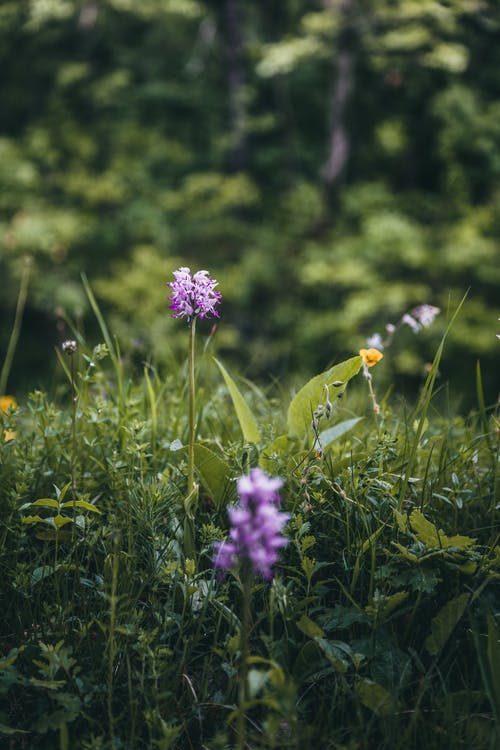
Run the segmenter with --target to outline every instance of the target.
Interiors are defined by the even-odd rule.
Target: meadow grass
[[[313,432],[304,402],[297,418],[288,407],[292,397],[283,386],[265,389],[235,378],[201,346],[197,364],[195,476],[199,490],[195,506],[187,502],[189,422],[186,365],[159,373],[150,364],[133,374],[101,318],[104,342],[90,350],[78,336],[78,351],[59,357],[69,382],[52,399],[38,390],[0,417],[1,427],[16,438],[0,441],[0,739],[8,750],[228,749],[237,745],[238,718],[244,710],[247,748],[311,748],[369,750],[454,747],[469,750],[494,750],[500,738],[499,497],[498,415],[484,404],[478,372],[478,411],[468,417],[441,413],[434,396],[435,370],[415,409],[388,397],[375,416],[361,376],[354,377],[343,400],[335,397],[330,416],[321,409]],[[249,618],[246,703],[239,706],[242,586],[237,571],[221,579],[213,569],[213,545],[228,534],[227,506],[236,500],[236,479],[255,465],[283,479],[283,507],[291,516],[285,532],[289,540],[271,583],[255,577]],[[192,555],[187,555],[184,536],[188,517],[194,532]]]

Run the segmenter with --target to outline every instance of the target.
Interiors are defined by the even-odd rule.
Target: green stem
[[[23,314],[27,298],[29,278],[32,265],[32,261],[30,257],[23,258],[23,266],[20,285],[15,314],[14,322],[5,357],[0,377],[0,395],[5,394],[6,387],[19,337],[21,328]]]
[[[187,494],[189,496],[194,488],[194,455],[195,433],[195,340],[196,316],[191,320],[189,345],[188,368],[188,387],[189,415],[188,414],[189,423],[188,481]]]
[[[245,565],[242,572],[243,595],[242,604],[242,611],[240,637],[240,644],[241,656],[238,691],[239,705],[237,730],[238,742],[238,750],[244,750],[245,746],[246,729],[245,716],[245,708],[248,701],[248,687],[247,682],[249,647],[249,636],[251,605],[251,600],[253,576],[250,568]]]
[[[71,459],[71,475],[72,495],[74,500],[77,500],[76,477],[77,445],[76,432],[76,420],[77,394],[75,386],[75,381],[74,352],[71,352],[70,357],[71,391],[72,389],[72,436]]]

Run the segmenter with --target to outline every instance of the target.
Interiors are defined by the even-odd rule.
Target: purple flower
[[[249,562],[254,572],[262,575],[265,579],[270,580],[273,575],[272,566],[278,561],[278,551],[289,542],[282,535],[282,529],[291,515],[278,510],[280,499],[278,492],[283,483],[282,479],[269,477],[259,468],[253,468],[249,475],[240,477],[238,483],[239,504],[228,508],[230,523],[229,541],[216,543],[215,548],[214,566],[219,569],[228,570],[237,566],[239,562]]]
[[[192,277],[189,267],[181,267],[173,273],[175,280],[167,284],[172,288],[172,293],[169,297],[173,318],[186,317],[190,320],[194,316],[198,316],[202,319],[207,316],[212,315],[219,317],[219,313],[215,309],[215,305],[220,303],[222,296],[215,288],[218,282],[208,276],[208,271],[204,270],[197,271]]]

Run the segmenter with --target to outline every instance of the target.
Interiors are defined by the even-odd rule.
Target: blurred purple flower
[[[410,312],[412,316],[420,325],[420,326],[425,328],[431,325],[436,317],[440,312],[440,308],[438,307],[427,304],[423,304],[414,308]]]
[[[173,317],[187,317],[189,321],[193,316],[198,316],[202,319],[210,315],[219,317],[219,313],[215,310],[215,305],[220,303],[222,296],[215,288],[218,282],[210,277],[207,270],[199,270],[192,276],[189,267],[182,267],[172,273],[176,280],[167,283],[173,291],[169,298]]]
[[[249,562],[254,572],[262,575],[265,579],[270,580],[273,575],[272,566],[278,561],[278,550],[287,544],[288,540],[282,536],[282,530],[290,515],[277,509],[281,500],[278,491],[283,483],[282,479],[269,477],[259,468],[253,468],[249,475],[240,477],[238,483],[239,504],[228,508],[230,523],[229,541],[216,543],[215,548],[214,567],[228,571],[245,561]]]
[[[382,338],[379,333],[375,333],[367,339],[367,348],[374,348],[380,351],[384,351],[384,343]]]

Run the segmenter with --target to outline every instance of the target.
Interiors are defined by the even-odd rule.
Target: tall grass
[[[292,515],[286,532],[290,540],[272,583],[253,582],[245,692],[245,725],[248,748],[329,748],[354,750],[458,747],[467,750],[493,750],[497,746],[499,644],[498,434],[494,411],[479,399],[477,415],[441,417],[433,400],[433,380],[428,382],[417,413],[385,401],[377,426],[370,417],[371,405],[359,382],[334,407],[328,427],[337,426],[334,438],[318,453],[312,430],[294,435],[282,392],[263,390],[223,374],[207,353],[199,358],[195,470],[200,492],[194,524],[195,557],[185,556],[183,520],[188,457],[189,416],[186,407],[185,370],[163,374],[148,366],[141,372],[129,371],[99,312],[104,342],[90,349],[79,336],[72,393],[70,369],[67,390],[55,402],[44,393],[33,392],[16,411],[0,416],[2,429],[16,431],[16,439],[0,443],[0,573],[1,579],[0,732],[8,749],[112,750],[229,748],[237,746],[241,631],[241,583],[234,574],[220,581],[212,569],[213,544],[227,534],[227,505],[235,500],[235,479],[258,462],[268,473],[284,477],[284,506]],[[244,440],[250,414],[257,430],[255,442]],[[250,412],[238,411],[238,393]]]

